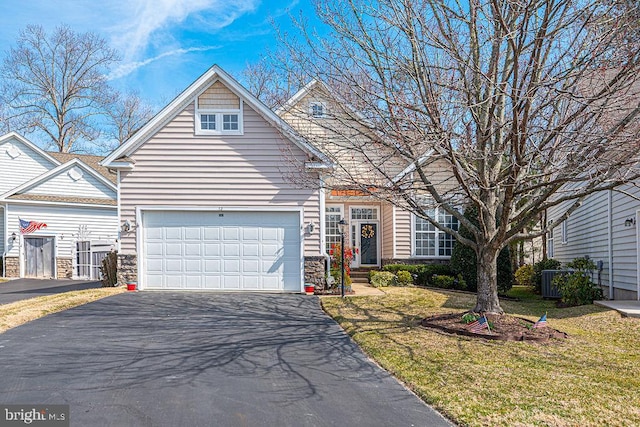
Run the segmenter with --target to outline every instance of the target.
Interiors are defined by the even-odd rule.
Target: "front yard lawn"
[[[640,425],[640,319],[623,318],[616,312],[591,305],[571,308],[557,309],[554,303],[531,295],[520,287],[512,291],[521,301],[500,301],[506,313],[535,321],[547,311],[549,327],[568,333],[569,339],[541,343],[491,341],[442,333],[426,329],[419,325],[421,319],[434,314],[465,311],[474,306],[476,296],[437,290],[398,287],[385,289],[386,296],[321,300],[325,309],[369,355],[430,404],[460,425],[479,426],[625,426]]]

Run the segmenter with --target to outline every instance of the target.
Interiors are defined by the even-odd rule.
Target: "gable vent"
[[[83,174],[83,173],[80,169],[76,168],[71,168],[73,169],[69,170],[68,175],[72,180],[77,181],[82,178]]]

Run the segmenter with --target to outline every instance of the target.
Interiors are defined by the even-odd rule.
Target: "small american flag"
[[[482,317],[471,323],[467,325],[467,329],[472,332],[477,333],[483,330],[484,329],[488,329],[488,322],[485,315],[482,316]]]
[[[534,323],[533,328],[541,328],[546,326],[547,324],[547,317],[546,312],[538,321]]]
[[[34,232],[42,228],[46,227],[48,226],[44,223],[36,221],[28,221],[20,219],[19,220],[20,226],[20,230],[21,234],[29,234]]]

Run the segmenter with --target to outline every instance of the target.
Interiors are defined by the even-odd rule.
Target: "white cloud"
[[[113,80],[127,76],[139,68],[166,57],[171,56],[180,55],[192,52],[199,52],[212,50],[221,48],[218,46],[207,46],[209,47],[204,47],[180,48],[171,50],[141,61],[134,61],[122,63],[107,76],[107,80]]]
[[[187,30],[197,32],[205,32],[216,31],[229,25],[244,14],[254,11],[260,2],[259,0],[135,0],[123,3],[123,24],[113,28],[112,37],[112,44],[123,53],[125,62],[133,61],[145,53],[154,40],[158,40],[170,44],[172,38],[171,33],[178,34],[182,31]],[[186,23],[197,24],[198,28],[182,28]]]

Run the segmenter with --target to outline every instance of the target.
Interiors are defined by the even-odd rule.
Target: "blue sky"
[[[20,31],[30,24],[41,25],[49,32],[61,24],[66,24],[77,32],[93,31],[101,36],[120,52],[123,60],[110,76],[112,86],[122,90],[134,89],[138,91],[141,98],[157,108],[166,104],[211,66],[216,63],[239,80],[246,64],[256,62],[262,52],[276,44],[276,33],[271,20],[284,30],[291,26],[290,14],[297,16],[301,14],[313,19],[313,8],[308,0],[106,0],[101,2],[78,0],[30,0],[23,2],[0,0],[0,49],[3,53],[14,45]]]

